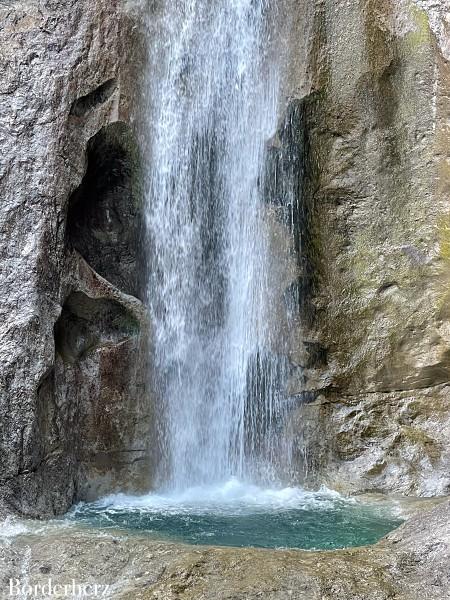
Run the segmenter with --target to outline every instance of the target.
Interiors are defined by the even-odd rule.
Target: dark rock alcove
[[[125,123],[117,122],[104,127],[89,141],[87,153],[87,169],[81,184],[70,197],[66,232],[68,245],[77,250],[91,266],[94,270],[123,292],[141,298],[143,297],[143,288],[140,276],[143,258],[139,243],[142,229],[142,197],[139,154],[138,148],[130,128]]]
[[[73,104],[71,108],[70,115],[76,117],[84,117],[89,111],[98,106],[105,103],[113,94],[117,86],[117,82],[115,78],[112,78],[101,85],[88,94],[77,99]]]
[[[88,143],[86,154],[86,170],[82,182],[69,198],[66,226],[66,244],[72,272],[70,287],[54,329],[55,347],[55,368],[52,391],[57,406],[61,445],[72,469],[74,485],[71,501],[94,499],[103,494],[120,489],[132,492],[148,489],[150,472],[148,448],[152,418],[147,385],[148,359],[146,310],[137,298],[143,297],[141,240],[142,230],[142,182],[138,147],[131,128],[126,123],[118,122],[103,127]]]

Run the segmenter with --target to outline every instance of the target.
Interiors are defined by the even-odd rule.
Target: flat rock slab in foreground
[[[0,579],[3,585],[2,598],[9,597],[8,581],[12,578],[18,578],[27,584],[43,586],[51,578],[54,585],[76,582],[111,586],[107,597],[122,600],[180,599],[191,600],[248,600],[252,599],[277,600],[291,599],[312,600],[443,600],[450,597],[450,503],[447,502],[414,517],[375,546],[332,552],[281,551],[227,548],[197,547],[154,541],[148,538],[115,532],[107,534],[89,530],[52,528],[44,535],[36,534],[17,537],[0,549]]]

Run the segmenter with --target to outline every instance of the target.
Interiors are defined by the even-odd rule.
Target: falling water
[[[147,71],[144,151],[146,168],[148,276],[148,299],[152,328],[152,391],[159,427],[159,473],[152,492],[137,496],[118,494],[75,508],[71,518],[103,529],[116,527],[174,541],[212,545],[331,549],[374,542],[400,522],[396,516],[326,490],[311,492],[296,486],[295,466],[300,448],[290,444],[289,436],[301,438],[292,414],[297,398],[288,391],[301,391],[303,358],[299,315],[305,315],[307,294],[300,293],[309,280],[302,248],[307,215],[301,211],[303,128],[303,104],[299,101],[280,102],[280,88],[289,89],[288,77],[281,83],[283,48],[290,53],[280,22],[287,13],[291,28],[292,15],[280,8],[297,4],[278,0],[148,0],[148,63]]]
[[[153,4],[149,18],[149,47],[147,125],[147,223],[149,266],[148,299],[153,327],[154,361],[154,384],[158,398],[162,455],[159,483],[178,489],[223,480],[229,477],[269,482],[275,478],[285,409],[286,362],[274,348],[272,326],[276,270],[271,265],[270,222],[264,188],[268,143],[277,130],[280,65],[276,64],[269,46],[276,18],[274,3],[267,0],[162,0]]]

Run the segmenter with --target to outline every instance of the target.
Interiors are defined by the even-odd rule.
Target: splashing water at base
[[[28,532],[29,530],[28,526],[24,523],[12,517],[7,517],[6,519],[0,522],[0,540],[2,544],[7,544],[9,539],[11,539],[17,536]]]
[[[338,494],[325,489],[319,492],[307,492],[299,488],[266,489],[243,483],[236,479],[231,479],[220,485],[197,486],[178,493],[154,494],[136,497],[121,494],[108,497],[93,504],[76,506],[70,518],[93,526],[105,528],[118,528],[147,534],[155,538],[202,545],[273,548],[333,549],[374,543],[402,522],[391,507],[371,505],[343,498]]]

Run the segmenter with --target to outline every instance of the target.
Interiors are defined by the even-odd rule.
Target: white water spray
[[[274,4],[264,0],[160,0],[149,17],[149,46],[147,188],[147,240],[149,251],[148,299],[153,327],[154,359],[154,385],[158,396],[162,455],[159,483],[176,490],[235,478],[271,483],[275,477],[285,413],[286,361],[273,351],[271,321],[275,274],[272,264],[264,184],[268,141],[277,130],[280,67],[267,49],[276,18]]]

